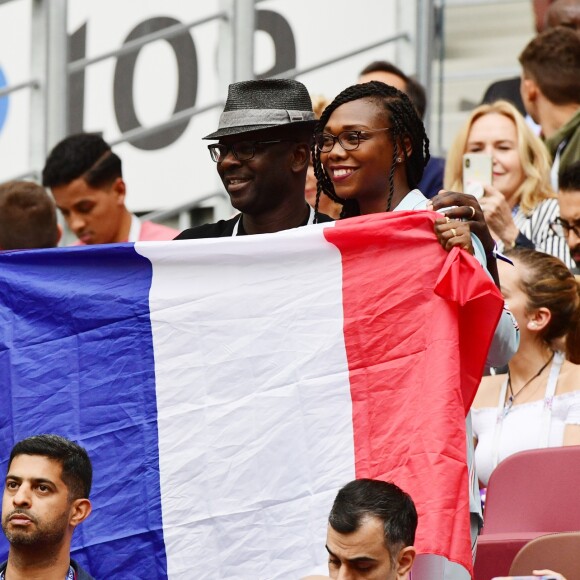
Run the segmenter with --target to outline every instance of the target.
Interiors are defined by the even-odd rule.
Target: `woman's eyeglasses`
[[[336,136],[330,133],[316,133],[314,137],[316,146],[320,151],[326,153],[331,151],[337,141],[344,150],[349,151],[355,150],[360,146],[361,137],[368,133],[387,131],[392,130],[392,128],[380,128],[382,129],[351,130],[343,131]]]

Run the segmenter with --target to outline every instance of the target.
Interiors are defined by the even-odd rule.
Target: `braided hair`
[[[323,131],[332,113],[340,106],[346,103],[368,97],[384,107],[389,116],[392,129],[393,155],[388,177],[389,183],[389,196],[385,210],[390,212],[394,189],[394,177],[397,157],[403,153],[407,180],[411,189],[416,188],[423,174],[424,169],[429,159],[429,141],[423,124],[407,95],[387,84],[377,81],[373,81],[366,83],[353,85],[342,91],[324,110],[315,129],[315,133]],[[321,153],[314,143],[311,148],[314,170],[317,181],[317,191],[315,211],[317,213],[321,193],[343,206],[339,219],[361,215],[357,199],[342,199],[336,193],[332,182],[321,162]],[[410,140],[412,151],[408,156],[405,146],[399,152],[399,145],[406,139]]]

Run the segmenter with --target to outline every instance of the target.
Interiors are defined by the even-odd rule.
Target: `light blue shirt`
[[[404,211],[427,210],[427,204],[428,200],[418,189],[414,189],[405,196],[393,211]],[[487,272],[487,261],[485,252],[481,241],[473,234],[471,234],[471,238],[474,251],[474,256]]]
[[[517,350],[519,345],[519,330],[511,312],[507,308],[504,301],[504,309],[496,328],[486,361],[486,367],[504,367]],[[470,511],[474,516],[471,521],[472,549],[474,549],[479,526],[482,521],[482,513],[478,487],[478,480],[474,466],[474,453],[471,418],[469,413],[466,419],[466,438],[467,456],[470,484],[469,489]],[[427,210],[427,199],[419,190],[414,189],[405,196],[393,211],[412,211]],[[442,578],[446,580],[467,580],[468,576],[464,569],[447,561]],[[487,260],[482,243],[475,235],[471,234],[474,256],[482,266],[487,274],[492,278],[487,269]],[[431,574],[432,578],[435,579],[435,575]]]

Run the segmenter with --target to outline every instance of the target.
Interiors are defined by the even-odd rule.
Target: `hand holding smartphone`
[[[492,156],[482,153],[465,153],[463,156],[463,189],[464,193],[472,195],[478,199],[482,197],[484,193],[484,185],[492,185]]]

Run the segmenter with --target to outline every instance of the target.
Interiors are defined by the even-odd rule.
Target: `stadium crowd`
[[[52,148],[42,172],[42,184],[11,182],[0,185],[0,250],[57,248],[62,232],[57,220],[58,211],[81,245],[258,235],[377,213],[418,210],[437,211],[433,241],[449,251],[456,247],[473,255],[504,295],[505,305],[493,338],[479,390],[465,424],[473,554],[484,521],[481,497],[498,464],[512,454],[536,448],[580,445],[580,291],[576,277],[580,262],[580,1],[554,0],[539,22],[539,31],[520,54],[522,75],[515,93],[513,79],[494,83],[458,133],[445,159],[431,157],[423,121],[428,96],[418,81],[387,61],[369,63],[357,81],[334,97],[311,99],[306,85],[291,79],[254,80],[231,84],[217,130],[207,136],[209,153],[236,213],[231,218],[181,231],[140,219],[126,208],[122,161],[99,134],[71,135]],[[61,438],[45,435],[20,442],[12,451],[4,493],[2,527],[11,545],[8,562],[0,568],[0,580],[39,577],[90,578],[69,555],[73,529],[90,515],[91,462],[82,448]],[[345,486],[338,494],[329,519],[327,546],[330,578],[410,579],[415,559],[414,542],[417,514],[411,498],[394,485],[361,479]],[[489,160],[490,181],[466,184],[464,159],[478,156]],[[448,562],[429,574],[429,580],[470,578],[465,569]],[[43,511],[59,508],[59,533],[41,527]],[[46,501],[38,482],[54,497],[53,509]],[[71,470],[66,458],[73,454],[82,465]],[[533,574],[563,578],[555,572],[540,570]]]

